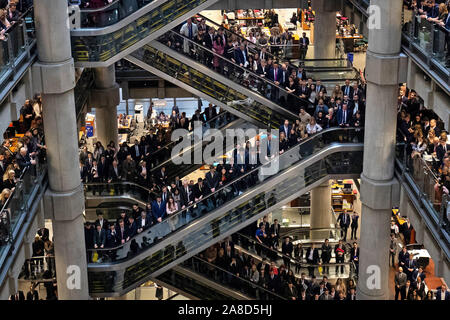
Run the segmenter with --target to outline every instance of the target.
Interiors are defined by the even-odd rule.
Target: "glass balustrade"
[[[254,94],[261,96],[275,103],[277,107],[272,109],[293,120],[298,114],[300,106],[308,107],[309,101],[301,98],[297,92],[290,92],[287,88],[280,85],[279,83],[287,82],[292,73],[291,70],[286,70],[285,81],[281,78],[281,73],[278,74],[279,79],[271,78],[268,76],[261,76],[252,71],[249,66],[239,65],[222,55],[217,54],[213,51],[205,47],[201,44],[191,40],[174,30],[173,30],[158,38],[158,41],[163,44],[181,54],[190,60],[194,60],[232,81],[246,90],[250,90]],[[280,63],[280,73],[282,67]],[[296,76],[295,69],[293,71]]]
[[[283,182],[276,185],[270,190],[258,193],[254,188],[250,200],[239,200],[243,197],[233,192],[232,184],[238,183],[244,179],[253,180],[253,187],[275,178],[271,176],[257,176],[258,170],[252,171],[234,181],[229,185],[204,198],[200,202],[193,205],[152,226],[118,248],[111,248],[99,250],[90,250],[88,256],[97,255],[99,259],[89,270],[90,287],[93,292],[120,291],[144,279],[154,272],[222,234],[238,226],[243,222],[259,214],[287,198],[292,192],[293,184],[298,189],[306,188],[314,182],[331,174],[357,174],[361,173],[362,151],[353,152],[339,152],[324,156],[313,164],[301,169],[293,175],[289,174]],[[187,234],[182,240],[167,246],[154,253],[149,253],[138,262],[121,271],[95,271],[103,265],[114,265],[121,261],[125,261],[142,253],[182,228],[192,226],[191,222],[210,214],[217,204],[219,213],[223,204],[232,201],[236,203],[231,210],[224,209],[224,214],[201,226],[196,230]],[[295,148],[291,149],[293,153],[299,153],[302,159],[318,157],[312,154],[335,141],[352,141],[355,137],[350,134],[351,129],[341,133],[340,139],[328,140],[323,136],[319,135],[308,140],[308,144],[301,144]],[[224,197],[229,197],[227,202],[222,202]],[[284,153],[285,157],[293,157],[288,153]]]
[[[157,7],[138,18],[120,29],[110,33],[99,35],[82,35],[83,29],[75,30],[71,38],[72,42],[72,52],[75,62],[102,62],[107,61],[138,42],[146,38],[155,32],[199,6],[210,0],[192,0],[188,1],[182,0],[169,0],[162,3]],[[105,17],[91,18],[96,17],[96,13],[82,15],[84,21],[94,20],[100,26],[108,25],[121,20],[121,16],[128,15],[134,10],[124,10],[125,13],[119,13],[119,9],[112,9],[111,12],[105,12]],[[138,8],[138,5],[131,5],[130,8]]]
[[[228,105],[228,107],[267,126],[274,128],[279,128],[284,121],[284,117],[275,112],[268,107],[250,98],[238,90],[233,89],[217,80],[214,76],[200,72],[186,63],[180,61],[150,46],[146,45],[131,54],[131,56],[154,68],[191,87],[216,100]]]

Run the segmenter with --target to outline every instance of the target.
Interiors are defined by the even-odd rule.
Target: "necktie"
[[[277,80],[277,70],[274,69],[274,78],[276,82]]]
[[[192,25],[187,26],[189,27],[189,38],[191,39],[193,35],[192,29]]]

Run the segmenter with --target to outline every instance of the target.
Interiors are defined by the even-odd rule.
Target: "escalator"
[[[267,127],[279,128],[283,124],[285,119],[295,123],[301,106],[308,108],[314,108],[310,102],[286,90],[272,81],[236,64],[232,61],[216,54],[212,51],[172,30],[156,40],[132,53],[126,59],[144,69],[156,75],[214,103],[233,114],[250,122]],[[221,72],[217,72],[213,69],[208,67],[214,59]],[[184,52],[187,47],[191,48],[189,52]]]
[[[137,203],[143,208],[149,200],[149,196],[152,192],[150,189],[137,183],[125,183],[119,182],[106,184],[102,183],[91,183],[85,184],[85,188],[86,208],[92,211],[99,207],[102,203],[123,200],[127,202]],[[178,141],[173,141],[150,155],[151,158],[157,161],[151,164],[150,174],[154,175],[164,167],[166,171],[166,176],[169,183],[173,182],[177,176],[181,179],[202,167],[202,164],[191,161],[191,164],[176,164],[172,155],[172,150],[178,143]],[[182,157],[185,154],[189,154],[192,160],[192,154],[202,147],[202,154],[208,143],[208,129],[212,127],[221,131],[224,137],[227,129],[236,128],[246,128],[248,125],[244,120],[236,118],[226,113],[222,113],[202,125],[201,129],[205,137],[200,141],[196,141],[196,136],[201,133],[198,133],[193,130],[184,138],[192,142],[189,148],[183,148],[178,155]],[[226,149],[226,145],[224,140],[224,151],[231,151]]]
[[[211,245],[249,225],[264,215],[328,180],[334,178],[358,178],[362,170],[363,142],[363,129],[348,128],[344,129],[337,128],[324,131],[303,141],[277,157],[236,178],[228,184],[205,197],[201,201],[175,213],[161,222],[153,225],[127,242],[115,248],[88,251],[89,256],[96,252],[100,258],[97,263],[88,263],[88,274],[90,294],[95,297],[120,296],[152,278],[157,277]],[[242,183],[248,187],[241,192],[234,192],[232,187]],[[279,171],[275,174],[267,174],[267,168],[279,165]],[[87,187],[86,196],[91,192]],[[217,206],[209,206],[214,201]]]
[[[217,0],[116,0],[102,8],[88,9],[82,9],[74,20],[78,20],[77,28],[71,30],[72,53],[76,67],[106,67],[121,59],[138,48],[183,22],[190,17],[214,4]]]
[[[242,277],[238,277],[232,273],[214,264],[210,263],[204,259],[198,256],[194,256],[181,264],[158,276],[155,281],[159,281],[170,286],[181,289],[188,293],[204,300],[214,300],[218,299],[237,300],[286,300],[286,298],[278,293],[272,292],[261,286]]]

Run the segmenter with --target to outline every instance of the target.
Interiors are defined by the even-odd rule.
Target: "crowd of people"
[[[303,67],[297,68],[291,65],[286,61],[279,61],[270,54],[267,47],[258,45],[249,40],[230,33],[223,27],[216,29],[205,24],[204,20],[188,19],[186,23],[174,32],[169,32],[164,35],[161,41],[176,50],[185,54],[244,86],[248,87],[297,114],[303,107],[322,127],[335,126],[349,126],[351,122],[357,123],[363,119],[365,111],[365,81],[351,83],[348,79],[343,86],[336,85],[329,94],[326,87],[319,79],[315,81],[307,75]]]
[[[327,275],[323,275],[320,282],[313,274],[308,280],[305,273],[298,274],[298,269],[294,273],[293,265],[282,264],[278,266],[275,260],[260,258],[256,259],[235,248],[233,241],[230,237],[204,250],[198,257],[206,263],[197,262],[197,270],[229,286],[233,287],[259,299],[264,300],[277,299],[273,294],[289,300],[356,300],[356,286],[354,280],[350,279],[348,281],[338,278],[333,286],[329,280]],[[310,251],[314,256],[318,255],[318,249],[313,247],[306,250],[306,261]],[[324,246],[330,249],[322,249],[325,255],[333,249],[326,242]],[[299,256],[303,256],[303,249],[299,247],[294,250]],[[341,242],[336,248],[345,248]],[[285,248],[287,245],[283,244],[283,253],[287,253]],[[211,267],[212,264],[218,268]]]
[[[32,0],[0,0],[0,40],[7,41],[7,32],[10,27],[16,23],[21,20],[21,16],[32,6]]]
[[[22,137],[14,141],[9,138],[4,139],[0,147],[0,178],[0,191],[0,205],[3,207],[14,192],[17,184],[26,168],[34,169],[37,162],[41,162],[45,161],[46,153],[46,148],[44,138],[43,124],[41,115],[42,113],[42,104],[39,96],[37,95],[34,100],[26,100],[24,105],[20,108],[20,118],[18,122],[18,128],[14,129],[24,133]],[[0,245],[7,241],[9,235],[8,220],[2,218],[0,221]]]
[[[450,17],[449,13],[450,9],[450,0],[427,0],[423,1],[415,0],[403,0],[408,9],[413,10],[414,14],[418,15],[421,19],[425,19],[434,24],[440,27],[442,31],[445,31],[446,40],[446,67],[449,68],[450,66]]]
[[[448,132],[444,127],[443,123],[432,111],[421,107],[421,104],[416,92],[407,88],[400,88],[397,125],[401,133],[402,139],[406,144],[407,164],[415,175],[417,166],[414,162],[420,157],[420,170],[427,167],[432,176],[435,177],[434,193],[433,198],[435,207],[439,209],[444,194],[448,195],[450,190],[450,146]],[[444,214],[444,227],[449,228],[447,215]]]

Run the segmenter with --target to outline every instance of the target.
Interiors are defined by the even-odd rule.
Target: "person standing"
[[[347,231],[350,224],[350,217],[345,208],[344,210],[339,216],[337,220],[337,223],[338,221],[341,228],[341,237],[342,237],[344,242],[346,242]]]
[[[397,241],[395,235],[396,234],[391,234],[390,245],[390,252],[389,250],[390,260],[393,268],[395,268],[395,258],[397,250]]]
[[[395,275],[394,281],[395,285],[395,300],[398,300],[399,293],[400,295],[400,299],[403,300],[404,300],[404,289],[406,285],[407,277],[407,275],[403,272],[403,268],[399,266],[398,271]]]
[[[344,263],[344,259],[346,251],[342,240],[339,240],[338,244],[335,247],[335,256],[336,262],[337,264],[341,264]],[[340,267],[341,274],[345,273],[344,272],[344,267],[342,264]],[[337,276],[339,271],[339,266],[336,266],[336,269],[335,272]]]
[[[359,224],[358,225],[359,217],[358,213],[354,211],[351,217],[351,240],[357,240],[357,231]]]
[[[284,257],[283,256],[284,263],[287,269],[290,269],[290,258],[287,258],[290,257],[292,257],[293,249],[293,245],[290,241],[290,237],[289,236],[285,238],[285,240],[282,245],[282,252],[285,256],[289,256],[287,257]]]
[[[305,60],[310,42],[308,37],[307,37],[305,32],[303,32],[302,37],[299,41],[300,51],[300,60]]]
[[[322,264],[326,264],[330,263],[332,250],[331,246],[329,243],[329,239],[325,239],[325,241],[321,248],[321,252]],[[324,274],[329,274],[329,266],[323,266],[323,270]]]

